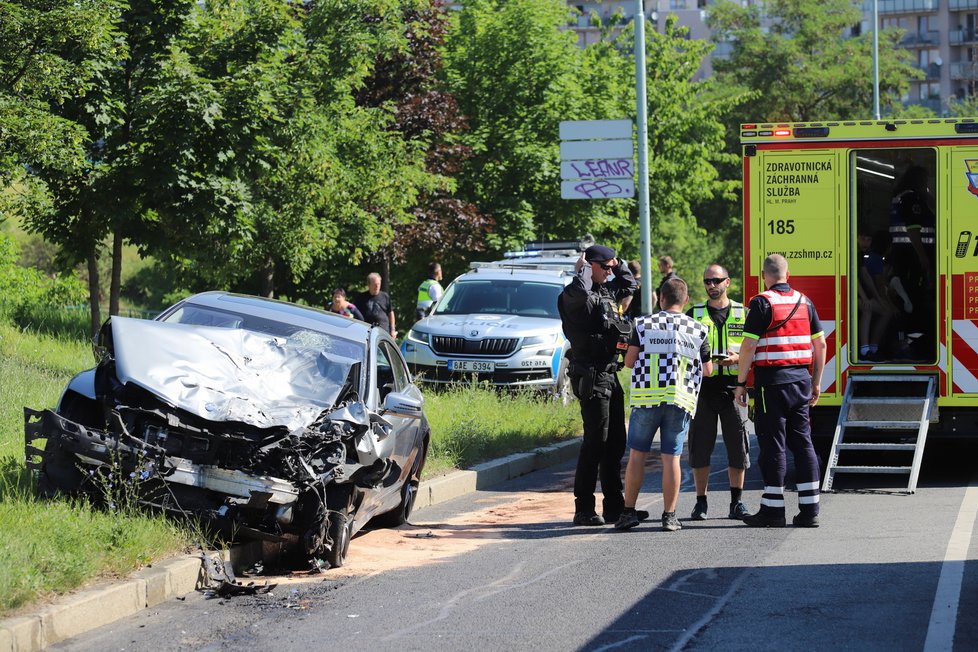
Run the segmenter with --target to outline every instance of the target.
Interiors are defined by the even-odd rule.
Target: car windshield
[[[236,347],[225,343],[224,338],[217,335],[221,329],[240,330],[269,337],[267,349],[275,354],[270,357],[256,355],[251,350],[241,355],[248,365],[266,367],[266,376],[274,371],[280,382],[284,381],[283,372],[289,376],[290,393],[323,406],[333,405],[345,394],[345,390],[358,388],[360,371],[365,357],[365,344],[320,331],[311,330],[287,323],[249,315],[190,304],[185,304],[161,320],[167,323],[202,327],[197,333],[214,342],[221,339],[220,345]]]
[[[450,285],[441,301],[437,303],[434,313],[447,315],[460,314],[500,314],[558,319],[557,299],[564,286],[559,284],[516,280],[461,280]]]

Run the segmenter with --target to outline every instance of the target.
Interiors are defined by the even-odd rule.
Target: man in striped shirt
[[[754,418],[760,450],[759,463],[765,487],[759,512],[744,518],[745,524],[752,527],[785,527],[784,481],[786,470],[786,447],[793,452],[800,513],[793,518],[793,524],[802,527],[818,527],[819,501],[819,465],[811,439],[809,408],[817,403],[825,360],[826,343],[814,305],[808,297],[790,287],[787,261],[780,254],[772,254],[765,259],[762,270],[766,291],[754,297],[749,304],[740,353],[735,401],[743,407],[747,404],[746,384],[749,370],[754,367],[755,405]]]

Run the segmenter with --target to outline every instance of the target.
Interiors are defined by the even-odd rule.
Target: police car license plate
[[[461,372],[494,372],[495,368],[495,363],[491,361],[465,360],[448,360],[448,367],[450,371]]]

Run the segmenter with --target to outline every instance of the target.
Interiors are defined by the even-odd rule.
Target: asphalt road
[[[349,565],[323,574],[251,578],[247,581],[277,583],[270,593],[222,599],[198,592],[50,648],[54,650],[467,650],[783,650],[838,649],[871,650],[952,650],[978,650],[978,546],[973,537],[978,501],[977,447],[957,448],[930,442],[916,495],[882,489],[845,491],[822,496],[822,528],[751,529],[725,518],[728,500],[722,443],[718,443],[711,489],[711,520],[685,522],[682,532],[661,532],[655,519],[629,532],[571,526],[571,464],[538,473],[419,512],[410,527],[367,532],[352,541]],[[639,506],[661,513],[657,465],[651,460]],[[745,502],[755,510],[762,492],[757,468],[749,471]],[[685,520],[693,506],[692,479],[685,479],[678,512]],[[874,478],[847,478],[836,486],[855,488]],[[795,494],[788,493],[789,519],[796,505]]]

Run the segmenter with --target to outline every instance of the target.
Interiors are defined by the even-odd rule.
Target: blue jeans
[[[652,441],[657,430],[661,432],[660,443],[660,453],[671,455],[681,455],[690,424],[690,414],[682,408],[672,404],[662,404],[652,407],[633,407],[630,417],[627,444],[630,449],[647,453],[651,450]]]

